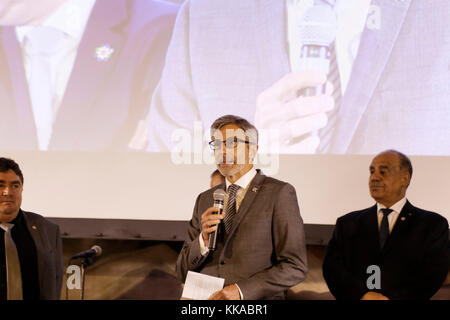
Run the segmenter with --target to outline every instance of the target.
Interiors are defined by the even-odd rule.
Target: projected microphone
[[[299,70],[317,70],[328,75],[330,67],[330,45],[335,41],[337,29],[337,20],[336,15],[333,10],[329,5],[317,5],[309,8],[305,13],[304,18],[298,27],[299,40],[302,45],[299,64]],[[317,87],[305,88],[299,91],[299,96],[312,96],[325,93],[326,84]]]
[[[213,196],[214,202],[214,207],[219,208],[219,211],[218,211],[213,214],[222,214],[223,210],[223,206],[225,197],[226,197],[226,193],[223,189],[218,189],[214,192]],[[216,248],[217,237],[219,232],[219,228],[217,228],[217,229],[209,234],[209,238],[208,247],[209,250],[214,251]]]
[[[94,245],[91,249],[78,253],[73,256],[72,256],[71,260],[75,259],[84,258],[92,258],[98,256],[100,256],[102,253],[102,248],[99,246],[98,245]]]

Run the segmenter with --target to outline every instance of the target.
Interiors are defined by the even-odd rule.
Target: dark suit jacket
[[[55,224],[46,219],[40,215],[30,212],[22,211],[29,232],[35,244],[37,253],[40,294],[40,299],[45,300],[55,300],[60,299],[62,284],[63,269],[62,248],[62,243],[60,235],[59,227]]]
[[[150,103],[152,93],[160,77],[178,6],[167,2],[148,0],[97,0],[84,32],[62,102],[55,120],[52,137],[49,146],[49,150],[91,150],[126,149],[135,131],[139,121],[145,119]],[[9,138],[0,140],[0,149],[21,150],[32,150],[37,148],[36,131],[22,59],[21,50],[15,35],[14,27],[0,27],[0,98],[1,104],[0,135]],[[95,54],[95,49],[108,44],[115,51],[107,61],[97,61]]]
[[[188,232],[189,238],[184,244],[177,261],[177,274],[184,283],[188,270],[225,278],[225,286],[237,283],[242,292],[245,299],[268,299],[283,298],[286,289],[304,280],[307,272],[306,250],[302,218],[300,214],[295,190],[290,184],[265,176],[258,172],[252,181],[235,217],[233,227],[226,239],[219,239],[217,249],[206,257],[200,254],[199,238],[201,231],[201,215],[208,208],[213,206],[213,193],[218,188],[225,188],[224,184],[208,190],[200,194],[197,199]]]
[[[367,209],[350,213],[341,217],[337,221],[332,238],[329,243],[323,267],[323,275],[332,294],[338,299],[360,299],[367,291],[377,291],[391,299],[429,299],[439,289],[446,277],[449,266],[449,244],[448,223],[446,219],[438,214],[420,209],[413,206],[407,201],[398,218],[384,248],[380,250],[379,243],[377,215],[377,205],[373,206]],[[381,273],[381,290],[369,290],[366,284],[367,280],[374,272],[368,273],[366,268],[371,265],[376,265],[380,267]]]

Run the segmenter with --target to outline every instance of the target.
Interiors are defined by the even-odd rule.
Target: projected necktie
[[[23,300],[22,291],[22,279],[19,259],[17,249],[12,237],[11,231],[14,225],[9,223],[2,223],[0,226],[5,231],[4,235],[5,249],[6,264],[7,282],[7,300]]]
[[[327,153],[338,119],[338,115],[342,97],[342,93],[339,69],[338,67],[336,51],[335,42],[330,46],[330,68],[329,73],[327,77],[327,81],[331,82],[334,88],[332,94],[333,99],[335,103],[335,107],[327,114],[328,120],[326,127],[320,130],[319,135],[320,139],[320,143],[318,149],[318,153]],[[334,9],[337,0],[315,0],[315,5],[327,5]]]
[[[54,92],[56,84],[52,81],[52,63],[51,65],[52,56],[59,50],[63,44],[64,35],[63,32],[51,27],[35,27],[25,36],[25,48],[28,55],[30,63],[29,68],[29,90],[37,132],[40,150],[47,150],[51,136],[54,117]]]
[[[384,247],[385,243],[389,236],[389,228],[388,215],[394,210],[383,208],[385,209],[381,209],[383,216],[379,232],[379,236],[380,248],[382,249]]]
[[[224,218],[224,222],[226,234],[229,234],[233,225],[233,219],[236,214],[236,194],[240,187],[239,186],[235,184],[231,184],[228,188],[228,195],[229,195],[226,208],[226,214]]]
[[[335,105],[331,111],[327,113],[328,118],[328,122],[326,126],[322,129],[321,129],[319,134],[320,138],[320,143],[318,149],[318,153],[327,153],[338,119],[339,110],[342,98],[342,91],[341,86],[340,75],[338,67],[337,59],[335,47],[335,43],[334,42],[330,48],[330,68],[327,80],[332,83],[334,88],[332,94]]]

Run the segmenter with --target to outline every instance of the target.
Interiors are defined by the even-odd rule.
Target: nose
[[[10,187],[6,187],[8,186],[4,187],[1,189],[1,194],[5,196],[11,194],[11,192]]]

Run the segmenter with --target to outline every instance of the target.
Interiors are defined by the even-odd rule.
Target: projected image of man
[[[178,6],[167,2],[152,0],[147,1],[131,0],[49,0],[35,1],[18,0],[0,2],[0,98],[2,102],[2,116],[0,120],[0,135],[8,135],[11,139],[0,139],[0,150],[62,150],[81,151],[132,150],[145,148],[146,117],[152,94],[160,75]]]
[[[450,26],[446,13],[450,12],[450,2],[446,0],[427,1],[333,0],[244,0],[237,6],[231,1],[187,0],[180,10],[160,83],[153,97],[149,120],[149,151],[170,151],[173,147],[172,132],[180,127],[194,132],[195,123],[202,122],[205,128],[226,110],[254,122],[259,130],[279,130],[279,152],[290,154],[330,153],[335,154],[376,154],[380,150],[396,148],[412,155],[450,155],[450,145],[446,140],[450,133],[448,61]],[[318,87],[325,90],[310,90]]]

